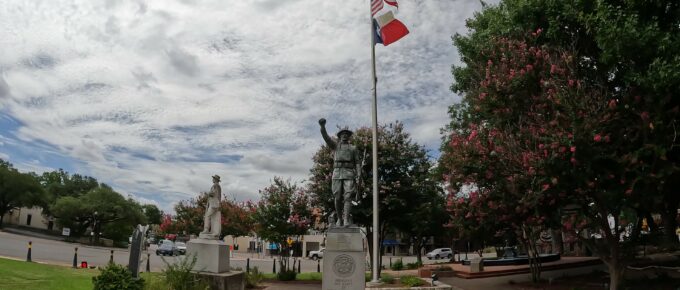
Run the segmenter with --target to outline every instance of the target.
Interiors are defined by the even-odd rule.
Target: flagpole
[[[372,170],[373,182],[372,187],[373,199],[373,229],[372,233],[373,239],[372,250],[373,248],[372,277],[372,283],[379,283],[378,271],[379,248],[378,244],[379,242],[379,219],[378,186],[378,144],[377,121],[377,78],[376,73],[375,50],[376,36],[374,31],[373,16],[371,6],[371,1],[369,0],[369,10],[371,29],[371,52],[372,74]]]

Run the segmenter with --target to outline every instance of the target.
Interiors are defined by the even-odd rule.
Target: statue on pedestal
[[[213,184],[208,194],[206,211],[204,217],[203,231],[199,235],[199,239],[219,239],[221,231],[221,195],[220,176],[214,174],[213,179]]]
[[[341,129],[337,134],[339,142],[336,142],[329,137],[325,128],[326,120],[322,118],[319,121],[322,136],[326,143],[334,152],[334,159],[332,179],[332,190],[335,201],[335,210],[336,226],[348,226],[352,225],[351,215],[352,197],[356,194],[359,174],[361,170],[361,163],[358,151],[354,145],[350,144],[350,139],[353,133],[348,129]]]

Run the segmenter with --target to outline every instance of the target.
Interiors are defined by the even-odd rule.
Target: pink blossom
[[[550,69],[550,73],[553,74],[557,72],[557,66],[554,64],[552,64]]]
[[[570,152],[574,153],[576,151],[576,147],[575,146],[571,146],[570,148]]]
[[[602,138],[603,137],[599,134],[595,134],[594,138],[592,139],[596,142],[600,142]]]
[[[571,79],[568,80],[568,85],[569,87],[573,87],[575,85],[575,81]]]
[[[649,120],[649,113],[646,111],[645,111],[640,114],[640,115],[643,121],[645,121]]]
[[[468,137],[468,141],[470,141],[476,137],[478,133],[477,130],[472,130],[469,136]]]
[[[550,187],[550,185],[548,184],[543,184],[542,189],[544,191],[548,190]]]
[[[615,109],[616,107],[616,100],[613,99],[609,101],[608,105],[610,109]]]

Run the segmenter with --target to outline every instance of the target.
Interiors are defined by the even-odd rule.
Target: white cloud
[[[370,71],[368,1],[275,1],[269,0],[247,1],[117,1],[57,0],[40,2],[20,1],[8,2],[0,13],[0,69],[0,100],[3,110],[21,123],[14,135],[22,142],[41,141],[77,161],[77,172],[91,175],[141,200],[155,200],[166,211],[178,200],[194,196],[210,187],[212,174],[220,174],[225,195],[240,200],[257,198],[257,191],[267,185],[275,175],[301,180],[307,177],[312,155],[322,143],[316,122],[321,117],[327,117],[331,128],[336,125],[370,126]],[[450,38],[455,32],[465,32],[464,22],[480,4],[475,1],[405,1],[400,2],[400,19],[412,30],[410,35],[389,47],[377,47],[379,109],[381,122],[404,120],[416,142],[436,147],[439,141],[439,129],[447,123],[446,107],[459,99],[448,90],[452,80],[449,67],[459,60]]]

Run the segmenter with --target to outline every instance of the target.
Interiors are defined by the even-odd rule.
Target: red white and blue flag
[[[381,43],[386,46],[397,41],[408,34],[409,32],[405,25],[394,17],[394,15],[398,8],[398,4],[396,0],[371,0],[371,13],[373,18],[374,30],[376,37],[376,43]]]

